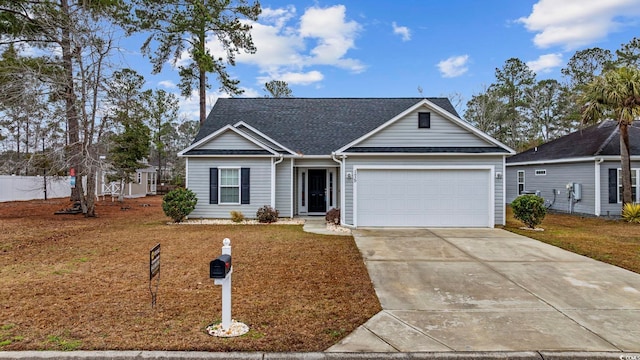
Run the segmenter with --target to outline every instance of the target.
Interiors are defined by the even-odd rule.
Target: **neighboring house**
[[[575,132],[515,155],[507,159],[507,199],[508,203],[524,192],[538,193],[553,210],[603,216],[618,216],[621,212],[622,189],[620,171],[620,138],[617,123],[610,120]],[[640,175],[640,121],[635,121],[629,129],[632,176],[632,189],[634,202],[640,202],[637,186]]]
[[[308,215],[323,215],[332,208],[341,208],[341,224],[353,227],[376,226],[487,227],[505,223],[504,179],[505,157],[514,151],[460,119],[447,98],[224,98],[217,101],[191,146],[178,154],[186,158],[186,186],[197,194],[198,202],[191,218],[229,218],[231,210],[241,211],[246,217],[254,217],[258,208],[268,204],[277,209],[281,217]]]
[[[157,179],[155,167],[149,165],[146,167],[137,169],[132,182],[128,183],[124,183],[124,198],[130,198],[143,197],[149,195],[156,195]],[[121,183],[119,180],[115,181],[108,181],[108,177],[110,172],[105,163],[98,171],[96,175],[96,196],[119,196],[121,188]]]

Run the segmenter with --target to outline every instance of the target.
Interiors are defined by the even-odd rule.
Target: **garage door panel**
[[[356,197],[357,226],[385,226],[482,227],[491,226],[490,206],[493,193],[490,180],[490,171],[486,169],[473,170],[465,169],[411,170],[387,169],[358,169]]]

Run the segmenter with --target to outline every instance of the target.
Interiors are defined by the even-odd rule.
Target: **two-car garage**
[[[493,173],[490,167],[468,168],[463,167],[453,168],[405,168],[391,167],[389,168],[366,168],[354,169],[354,210],[355,226],[360,227],[386,226],[391,227],[492,227],[494,223],[494,192]]]

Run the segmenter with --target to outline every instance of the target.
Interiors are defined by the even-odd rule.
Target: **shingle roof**
[[[600,156],[620,156],[620,139],[617,122],[611,120],[607,120],[595,125],[582,129],[546,143],[517,154],[507,159],[507,163],[514,163],[553,160]],[[629,127],[630,151],[631,155],[640,155],[640,121],[634,121],[632,126]]]
[[[366,134],[423,100],[423,98],[220,98],[216,103],[196,137],[194,143],[227,125],[233,125],[242,121],[293,151],[307,155],[327,155]],[[426,98],[431,102],[456,116],[457,113],[447,98]]]

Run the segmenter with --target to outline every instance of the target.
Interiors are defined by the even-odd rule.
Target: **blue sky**
[[[263,14],[253,28],[252,34],[258,50],[255,55],[242,54],[237,57],[237,65],[228,69],[240,82],[248,97],[264,96],[263,84],[272,79],[287,81],[295,97],[420,97],[419,86],[424,96],[449,96],[456,93],[462,96],[463,104],[494,81],[495,69],[502,67],[508,58],[517,57],[527,63],[536,73],[539,80],[550,78],[561,79],[560,70],[577,50],[596,46],[614,51],[634,37],[640,37],[640,0],[413,0],[315,0],[261,0]],[[177,72],[169,63],[160,74],[151,75],[149,62],[138,53],[142,37],[127,39],[122,45],[128,49],[127,65],[143,74],[150,88],[161,88],[179,94]],[[187,99],[180,97],[182,115],[197,120],[197,96]],[[208,96],[209,107],[220,96],[228,96],[218,92],[214,76],[210,76],[212,87]],[[214,54],[220,54],[214,38],[208,44]]]

